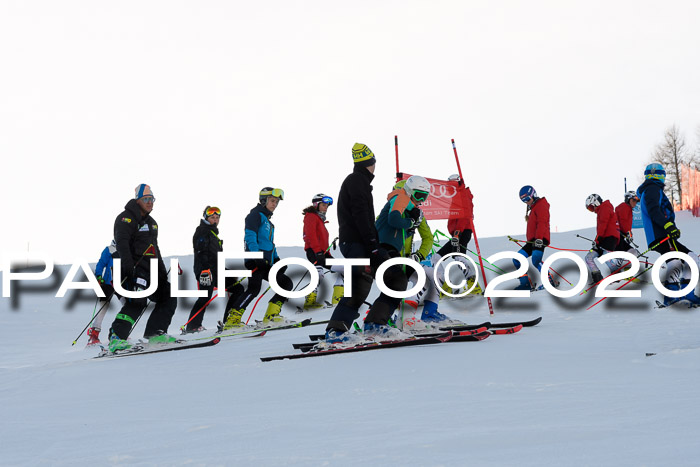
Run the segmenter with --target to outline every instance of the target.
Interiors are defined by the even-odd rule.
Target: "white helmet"
[[[431,185],[424,177],[415,175],[408,178],[404,186],[404,189],[411,199],[419,202],[423,202],[429,197]]]
[[[586,207],[589,211],[593,211],[593,208],[596,207],[600,206],[602,202],[602,198],[597,194],[592,194],[587,197],[587,198],[585,203]]]
[[[453,174],[448,177],[448,181],[460,181],[460,176],[457,174]]]

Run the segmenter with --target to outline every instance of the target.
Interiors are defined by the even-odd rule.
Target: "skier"
[[[263,259],[245,260],[245,267],[252,270],[252,275],[248,280],[247,289],[232,302],[231,307],[227,306],[224,317],[224,330],[245,326],[241,319],[249,303],[259,294],[263,280],[269,280],[269,273],[274,263],[280,260],[274,242],[274,226],[270,220],[280,201],[284,199],[284,191],[278,188],[264,187],[259,193],[259,203],[252,209],[245,219],[245,232],[244,237],[245,251],[263,253]],[[264,325],[284,324],[286,320],[280,315],[282,306],[288,299],[276,293],[269,301],[263,320]],[[291,291],[293,286],[291,279],[284,274],[286,266],[277,271],[276,281],[283,289]]]
[[[666,173],[662,165],[655,163],[647,165],[644,174],[646,179],[636,191],[640,194],[641,210],[645,234],[649,248],[656,245],[653,249],[660,254],[675,251],[688,254],[693,261],[700,267],[700,259],[698,255],[679,242],[681,233],[675,224],[675,215],[671,203],[663,191]],[[668,290],[677,291],[685,287],[690,281],[690,273],[689,266],[679,259],[672,259],[667,262],[667,276],[664,285]],[[692,289],[685,297],[677,298],[671,298],[664,296],[664,304],[669,305],[683,300],[695,305],[700,305],[700,299]],[[669,239],[660,244],[658,243],[668,237]]]
[[[633,210],[639,201],[640,199],[635,191],[627,191],[624,196],[624,201],[615,208],[615,213],[617,216],[620,232],[620,241],[615,251],[623,251],[628,252],[637,256],[641,253],[632,245],[633,241],[632,225],[633,221]]]
[[[542,260],[544,252],[544,248],[550,243],[550,220],[549,204],[545,197],[538,197],[535,189],[529,185],[525,185],[520,189],[519,196],[522,202],[526,204],[526,212],[525,219],[527,223],[526,234],[526,244],[517,252],[525,258],[532,257],[532,264],[541,274]],[[515,290],[529,290],[534,289],[535,283],[530,280],[527,274],[520,277],[520,283]],[[553,286],[557,287],[559,283],[548,272],[548,279]],[[513,260],[514,266],[518,267],[519,265],[517,261]]]
[[[303,210],[304,219],[303,224],[303,230],[304,248],[308,259],[316,268],[319,275],[319,283],[321,283],[326,273],[333,272],[337,273],[332,298],[332,304],[337,304],[344,295],[343,267],[339,265],[331,266],[326,265],[326,258],[333,258],[329,250],[329,235],[325,226],[328,207],[333,204],[333,199],[329,196],[319,193],[312,198],[312,204]],[[317,303],[318,287],[305,298],[304,308],[318,308],[324,305]]]
[[[116,244],[113,239],[110,245],[104,248],[96,265],[95,271],[95,275],[105,296],[99,299],[103,304],[94,319],[92,325],[87,331],[87,335],[89,339],[87,345],[90,346],[100,344],[99,335],[104,317],[106,315],[108,304],[114,294],[115,294],[112,281],[113,258],[116,253]]]
[[[585,205],[587,210],[596,214],[597,220],[596,236],[591,249],[585,258],[586,263],[591,273],[591,278],[592,284],[596,284],[603,279],[601,272],[594,260],[599,257],[612,251],[615,251],[620,240],[620,229],[616,213],[612,205],[609,200],[604,200],[597,194],[591,194],[586,198]],[[619,261],[611,260],[606,263],[612,274],[619,268]]]
[[[375,154],[364,144],[356,143],[352,149],[354,167],[352,173],[347,176],[342,184],[338,198],[338,214],[340,250],[345,258],[370,258],[371,266],[352,266],[352,287],[350,296],[341,298],[334,310],[326,329],[325,342],[331,344],[343,343],[348,345],[362,341],[348,331],[355,319],[359,317],[359,308],[365,301],[371,289],[374,273],[379,265],[389,258],[387,251],[379,245],[376,227],[371,183],[374,177],[376,162]]]
[[[170,296],[170,287],[165,266],[158,245],[158,225],[150,215],[154,206],[155,198],[149,184],[139,184],[135,190],[135,197],[127,203],[123,212],[116,217],[114,227],[114,237],[117,253],[121,262],[121,271],[125,290],[140,291],[149,288],[151,259],[157,259],[157,267],[158,287],[148,298],[126,298],[124,306],[111,325],[109,350],[113,352],[129,348],[128,337],[136,320],[145,309],[149,300],[156,304],[147,322],[144,335],[152,343],[164,343],[175,342],[175,338],[166,333],[177,305],[177,298]]]
[[[420,223],[416,226],[408,229],[401,252],[402,256],[409,257],[421,266],[426,275],[426,282],[422,289],[412,296],[405,299],[404,303],[416,311],[422,300],[424,306],[420,319],[421,323],[434,323],[451,324],[456,322],[438,311],[439,294],[434,279],[434,269],[430,264],[430,260],[426,260],[430,254],[433,244],[433,234],[421,210],[421,215],[419,215]],[[386,197],[389,202],[395,198],[409,196],[406,186],[407,180],[401,180],[394,185],[394,190]],[[408,281],[417,284],[418,273],[412,268],[407,267]],[[420,234],[421,240],[418,250],[413,251],[413,239],[416,230]],[[409,320],[409,324],[416,330],[416,320]],[[399,312],[400,319],[407,323],[401,312]],[[424,179],[428,186],[428,192],[430,184]],[[380,241],[383,235],[380,231]]]
[[[218,282],[218,253],[223,251],[223,241],[219,236],[218,225],[220,221],[221,211],[218,207],[208,206],[203,210],[203,216],[193,236],[194,260],[193,269],[198,282],[198,290],[207,290],[207,297],[199,297],[193,305],[184,333],[194,333],[206,330],[202,325],[203,317],[207,306],[215,295]],[[226,290],[229,294],[227,309],[231,307],[233,302],[243,291],[243,286],[234,278],[226,277]]]
[[[415,175],[406,180],[403,190],[394,190],[378,216],[375,224],[379,237],[380,246],[386,250],[389,257],[410,256],[410,249],[405,251],[405,239],[413,234],[424,218],[419,206],[426,201],[430,193],[430,183],[423,177]],[[365,319],[364,328],[364,335],[373,337],[378,340],[390,340],[406,338],[408,334],[388,325],[388,321],[400,303],[401,299],[390,296],[382,292],[372,305]],[[384,281],[388,288],[395,290],[407,290],[408,279],[401,265],[393,265],[384,272]],[[428,310],[435,312],[429,316],[437,320],[437,311],[435,307]]]
[[[466,255],[468,245],[472,237],[471,220],[471,213],[473,213],[472,196],[468,191],[468,205],[466,208],[466,216],[460,217],[449,217],[447,225],[448,231],[452,237],[432,257],[432,262],[434,266],[444,256],[451,253],[460,253]],[[462,269],[467,280],[467,289],[470,289],[476,278],[474,270],[471,263],[462,256],[454,256],[453,259],[460,262],[464,266]],[[447,179],[450,181],[455,181],[462,185],[463,183],[458,174],[453,174]],[[478,282],[470,293],[475,295],[483,293]],[[448,286],[445,283],[443,287],[446,291]],[[441,270],[439,274],[443,275]]]

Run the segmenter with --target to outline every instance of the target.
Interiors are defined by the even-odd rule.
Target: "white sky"
[[[112,237],[113,222],[140,182],[150,183],[157,198],[153,215],[160,225],[159,244],[164,255],[192,254],[191,238],[205,204],[217,204],[223,211],[220,229],[228,252],[242,250],[243,218],[256,203],[258,190],[267,185],[284,188],[286,196],[274,216],[277,245],[301,245],[302,210],[317,191],[336,197],[342,180],[352,170],[351,147],[356,142],[366,143],[376,154],[375,207],[379,211],[392,185],[395,171],[393,135],[399,135],[401,170],[441,179],[456,171],[450,139],[456,140],[464,175],[475,196],[476,229],[480,237],[522,233],[524,208],[517,195],[521,185],[532,184],[552,205],[552,231],[594,226],[594,217],[583,208],[586,196],[594,191],[618,204],[622,199],[624,176],[635,189],[653,148],[669,125],[678,124],[691,145],[700,119],[700,65],[698,58],[700,3],[664,1],[506,2],[478,1],[278,1],[256,2],[214,1],[1,1],[0,6],[0,153],[2,157],[0,253],[28,249],[48,252],[61,262],[83,257],[94,262]],[[329,226],[332,238],[338,233],[333,206]]]

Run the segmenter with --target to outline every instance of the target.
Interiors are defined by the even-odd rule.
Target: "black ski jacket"
[[[195,277],[198,281],[200,273],[204,270],[209,269],[212,274],[212,283],[216,284],[217,276],[217,253],[223,251],[222,246],[223,242],[218,236],[219,232],[218,227],[207,223],[202,219],[193,236],[194,260],[194,269]]]
[[[122,271],[122,278],[130,276],[133,270],[133,277],[141,277],[149,281],[150,277],[150,259],[157,258],[158,262],[159,276],[167,276],[166,270],[157,244],[158,226],[154,219],[149,215],[142,217],[141,212],[136,200],[132,199],[126,204],[125,210],[115,218],[114,229],[114,237],[118,254],[121,259]]]
[[[339,242],[344,243],[360,243],[365,245],[369,253],[378,247],[378,236],[375,226],[375,216],[371,182],[375,176],[365,168],[355,165],[353,172],[346,177],[341,187],[338,199]]]

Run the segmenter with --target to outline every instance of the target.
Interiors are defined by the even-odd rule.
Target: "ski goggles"
[[[422,202],[426,201],[430,193],[426,191],[417,190],[413,190],[413,197],[416,201],[421,202]]]
[[[284,198],[284,192],[283,190],[278,188],[274,188],[274,189],[262,191],[260,194],[262,196],[273,196],[278,198],[281,200],[285,199]]]
[[[221,216],[221,210],[217,207],[210,207],[206,209],[205,214],[206,212],[206,217],[209,217],[213,215],[217,215]]]
[[[324,196],[321,200],[320,202],[323,203],[325,203],[330,206],[331,205],[333,204],[333,200],[332,197],[328,196]]]
[[[139,200],[145,203],[154,203],[155,201],[155,197],[151,196],[146,196],[139,198]]]

